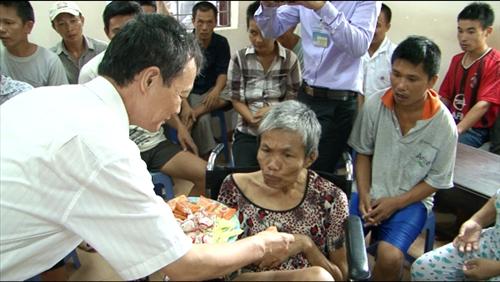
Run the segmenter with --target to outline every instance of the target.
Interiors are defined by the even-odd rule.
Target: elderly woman
[[[250,173],[237,173],[229,175],[223,182],[218,200],[230,207],[238,209],[238,215],[243,231],[242,237],[250,236],[275,225],[279,231],[295,234],[295,241],[291,246],[287,255],[283,257],[267,257],[258,264],[246,266],[236,279],[253,280],[321,280],[330,274],[337,280],[346,280],[346,255],[344,247],[344,233],[343,224],[348,214],[347,196],[335,185],[308,168],[318,156],[318,145],[321,129],[314,112],[302,103],[291,100],[274,105],[263,119],[259,127],[260,142],[257,154],[257,159],[261,170]]]

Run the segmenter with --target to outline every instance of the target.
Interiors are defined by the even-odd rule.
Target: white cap
[[[50,21],[53,21],[59,14],[63,13],[67,13],[71,14],[75,16],[79,16],[81,14],[81,10],[80,9],[76,3],[72,1],[59,1],[54,3],[49,11],[49,15]]]

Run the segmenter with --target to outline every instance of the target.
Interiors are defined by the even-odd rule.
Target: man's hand
[[[382,221],[390,217],[393,213],[399,209],[399,200],[395,197],[384,197],[374,201],[371,205],[371,210],[366,214],[366,218],[370,219],[365,225],[367,226],[380,224]]]
[[[453,241],[453,246],[461,252],[470,252],[475,251],[479,249],[479,244],[480,236],[482,228],[478,223],[472,220],[468,220],[464,222],[460,228],[459,233]]]
[[[193,154],[198,155],[198,151],[197,147],[192,138],[190,134],[184,126],[181,126],[181,127],[177,129],[177,136],[179,143],[184,151],[191,151]]]
[[[219,98],[219,93],[215,91],[210,91],[205,97],[202,103],[203,103],[206,109],[208,109],[208,111],[210,111],[217,105]]]
[[[464,274],[468,279],[477,280],[486,280],[493,277],[498,276],[500,272],[500,262],[492,259],[476,258],[464,262],[463,269]]]
[[[191,129],[191,128],[196,120],[196,117],[191,107],[187,101],[185,100],[183,100],[182,105],[182,109],[179,115],[180,119],[182,123],[187,129]]]
[[[260,109],[254,114],[250,123],[251,126],[254,127],[258,127],[265,114],[271,109],[269,108],[271,107],[267,106]]]
[[[372,208],[371,204],[372,200],[370,195],[369,193],[365,194],[362,194],[358,192],[359,200],[359,206],[358,206],[361,216],[364,221],[366,226],[374,225],[375,223],[372,218],[367,215],[371,212]]]

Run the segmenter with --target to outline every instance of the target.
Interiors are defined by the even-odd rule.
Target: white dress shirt
[[[104,257],[123,279],[131,280],[146,276],[183,256],[191,248],[191,242],[179,227],[170,209],[161,198],[154,194],[152,181],[136,145],[129,138],[129,124],[127,112],[119,94],[110,82],[101,76],[85,84],[37,88],[24,93],[0,106],[0,172],[1,176],[0,183],[0,277],[4,280],[24,280],[50,268],[74,249],[83,239],[91,245]]]
[[[386,88],[390,87],[391,59],[393,53],[397,45],[391,42],[387,36],[386,36],[381,44],[371,57],[367,51],[362,58],[363,74],[363,94],[365,98]]]

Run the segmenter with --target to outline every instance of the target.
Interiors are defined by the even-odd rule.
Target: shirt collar
[[[278,48],[278,56],[279,56],[283,59],[287,58],[286,57],[286,51],[285,47],[284,47],[277,41],[275,41],[275,46],[279,47]],[[255,54],[255,49],[252,44],[246,49],[245,54],[245,56],[249,54]]]
[[[121,96],[117,90],[110,81],[101,76],[99,76],[94,79],[82,85],[86,87],[102,100],[104,104],[110,108],[117,116],[122,123],[121,126],[126,130],[128,135],[129,121],[128,114]]]
[[[378,55],[382,53],[388,52],[389,51],[390,43],[391,43],[388,38],[389,37],[385,36],[383,41],[379,47],[374,53],[372,57],[376,57]]]
[[[432,118],[440,109],[440,103],[439,95],[432,89],[427,89],[427,97],[424,103],[422,117],[420,120],[424,120]],[[383,105],[387,108],[392,111],[394,110],[394,98],[392,88],[389,88],[381,98]]]
[[[63,52],[66,54],[68,54],[68,52],[63,42],[63,39],[56,44],[56,46],[55,53],[59,55],[60,54]],[[95,50],[95,47],[93,42],[88,38],[84,35],[83,34],[83,39],[85,44],[86,50]]]

